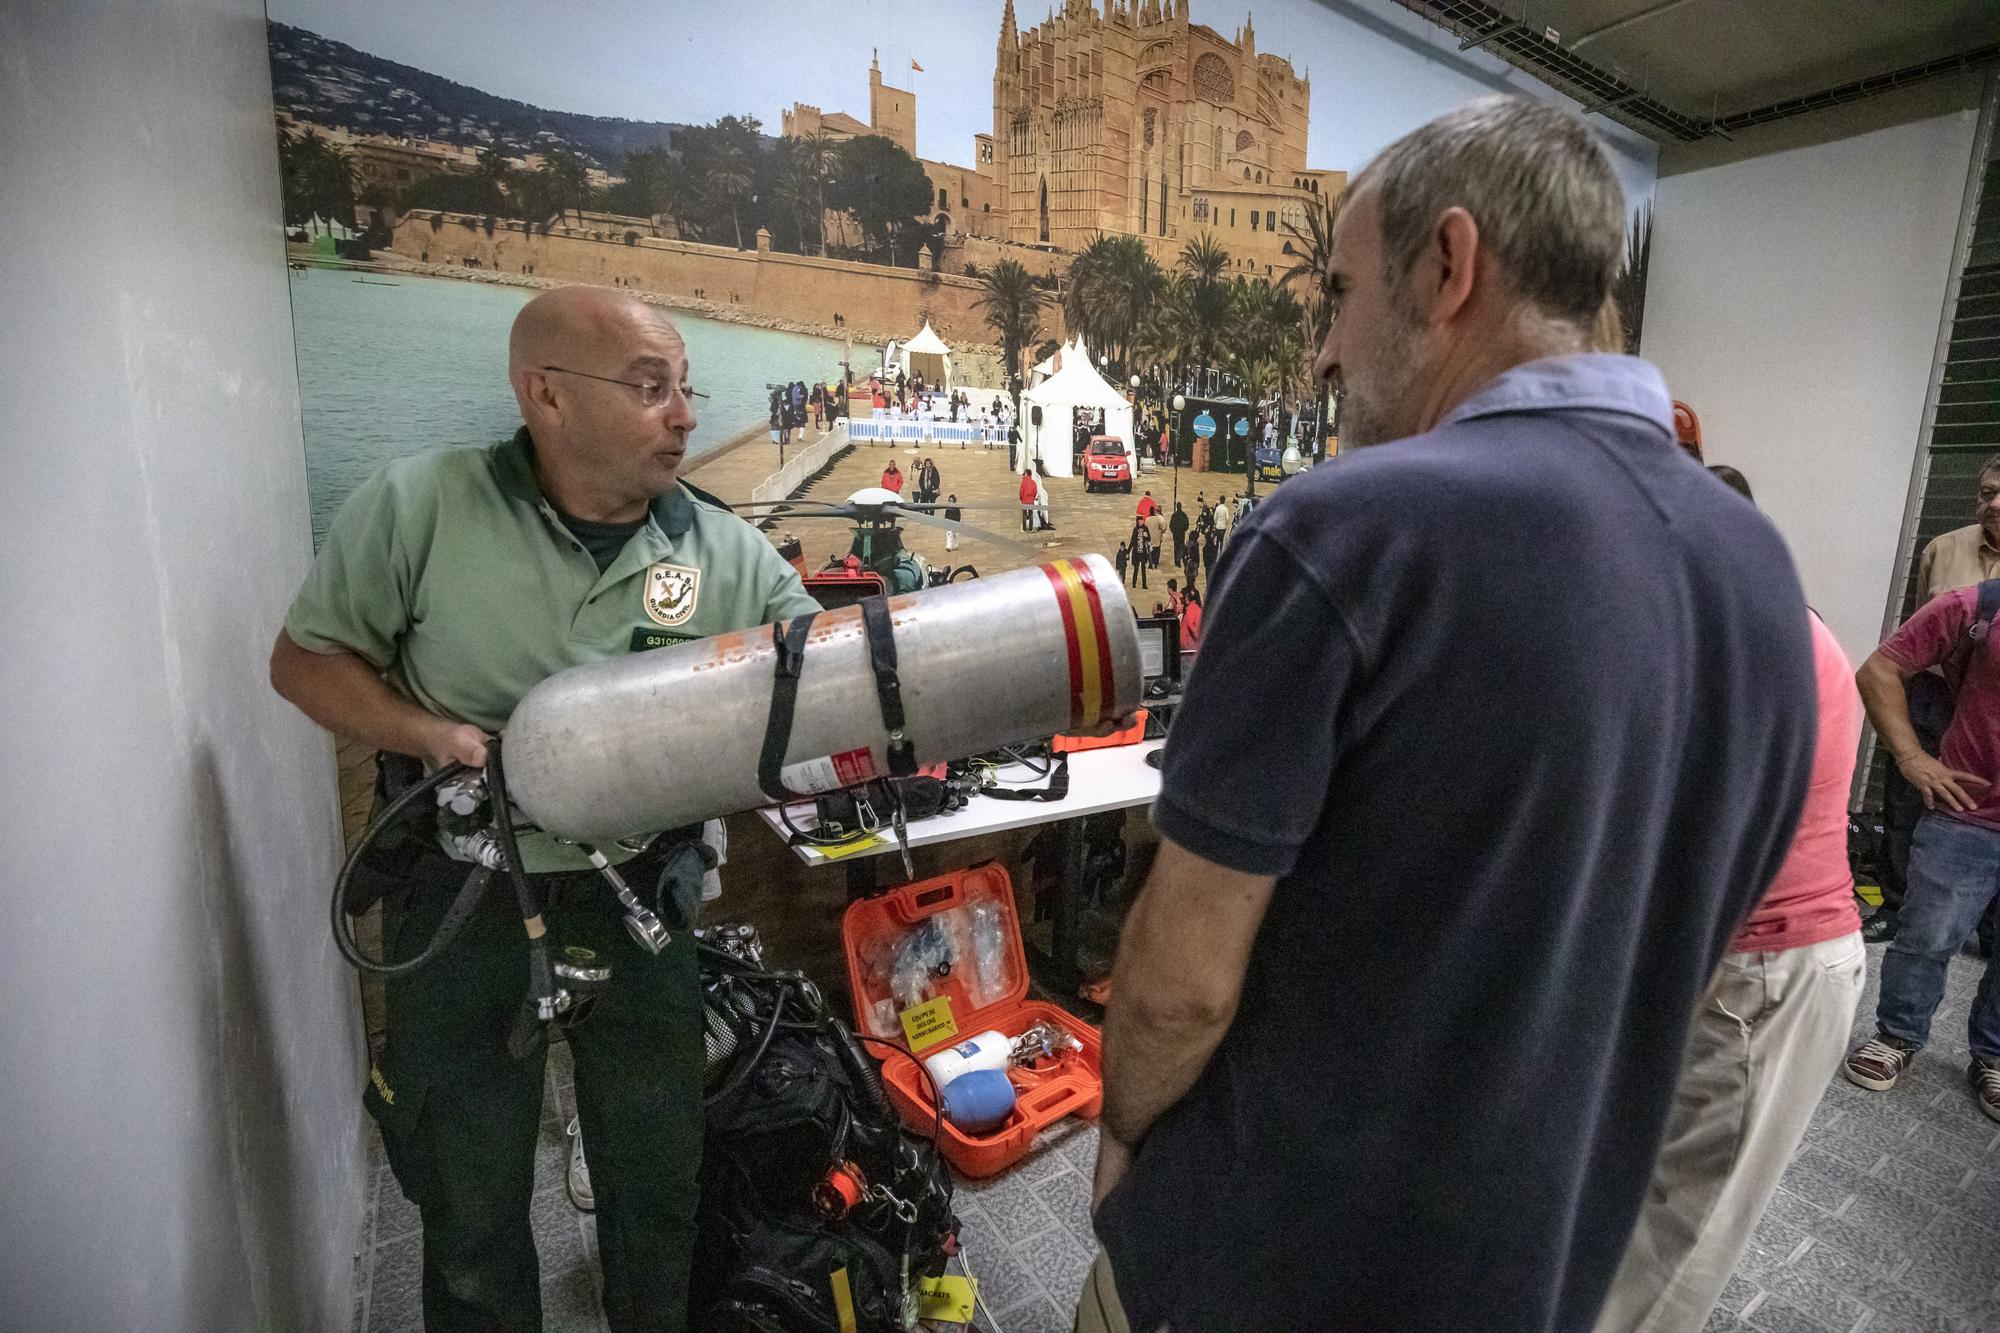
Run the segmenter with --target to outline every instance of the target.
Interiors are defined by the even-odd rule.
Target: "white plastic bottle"
[[[1009,1064],[1013,1041],[999,1030],[988,1030],[944,1049],[923,1061],[940,1091],[961,1075],[978,1070],[1005,1070]]]

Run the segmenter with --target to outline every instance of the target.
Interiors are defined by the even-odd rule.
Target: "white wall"
[[[1960,108],[1823,142],[1682,170],[1668,153],[1659,179],[1641,349],[1700,416],[1708,460],[1739,466],[1791,547],[1809,597],[1856,663],[1875,647],[1887,602],[1977,121],[1977,109]]]
[[[14,0],[0,5],[0,405],[0,631],[6,636],[0,706],[0,1267],[0,1324],[12,1330],[321,1330],[347,1326],[365,1162],[357,1101],[363,1066],[355,986],[330,946],[324,905],[339,846],[331,744],[267,688],[264,663],[284,607],[309,564],[309,529],[262,6],[259,0],[161,0],[93,4]]]

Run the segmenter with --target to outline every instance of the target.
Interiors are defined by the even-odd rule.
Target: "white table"
[[[991,833],[1046,824],[1058,825],[1062,888],[1051,925],[1050,982],[1061,992],[1071,991],[1078,977],[1076,955],[1085,853],[1081,820],[1087,816],[1152,803],[1161,789],[1161,773],[1145,762],[1146,756],[1160,748],[1164,740],[1148,740],[1137,744],[1069,754],[1070,785],[1067,797],[1057,801],[1006,801],[975,794],[963,809],[908,824],[907,841],[912,848],[940,844]],[[876,891],[872,859],[898,850],[893,830],[884,827],[863,841],[828,850],[800,843],[793,850],[809,867],[846,862],[850,901]],[[1021,765],[1005,765],[995,775],[1003,785],[1039,789],[1048,781]],[[814,803],[807,801],[784,807],[794,827],[804,830],[815,825]],[[777,806],[758,812],[780,838],[790,838]]]
[[[1005,801],[974,795],[963,809],[917,821],[907,826],[908,844],[915,848],[1152,803],[1161,789],[1160,771],[1145,763],[1145,756],[1161,747],[1163,740],[1148,740],[1138,744],[1079,752],[1069,755],[1069,794],[1060,801]],[[897,846],[893,831],[885,827],[868,841],[838,848],[830,856],[824,849],[801,843],[792,849],[809,867],[896,853]],[[1047,784],[1022,765],[1006,765],[995,774],[1003,785],[1037,789]],[[784,807],[794,827],[808,831],[815,825],[814,802],[806,801]],[[783,839],[789,836],[777,806],[758,811],[769,827]]]

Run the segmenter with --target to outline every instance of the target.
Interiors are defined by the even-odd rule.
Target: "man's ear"
[[[546,373],[532,368],[525,368],[515,372],[513,377],[515,393],[525,415],[532,409],[539,414],[546,416],[559,415],[560,409],[555,397],[552,377]]]
[[[1477,221],[1464,208],[1454,206],[1443,211],[1435,222],[1429,244],[1419,267],[1418,299],[1429,307],[1421,310],[1426,322],[1434,325],[1451,321],[1469,304],[1473,296],[1480,237]]]

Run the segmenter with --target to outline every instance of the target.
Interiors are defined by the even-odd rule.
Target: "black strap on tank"
[[[782,625],[772,625],[772,636],[777,658],[770,709],[758,766],[758,779],[761,790],[773,801],[781,804],[802,798],[786,788],[781,775],[785,753],[790,741],[799,681],[807,635],[819,612],[815,611],[795,617]]]
[[[888,733],[887,755],[892,777],[907,777],[915,774],[914,747],[904,734],[905,720],[891,616],[885,596],[873,595],[860,601],[881,714]]]

